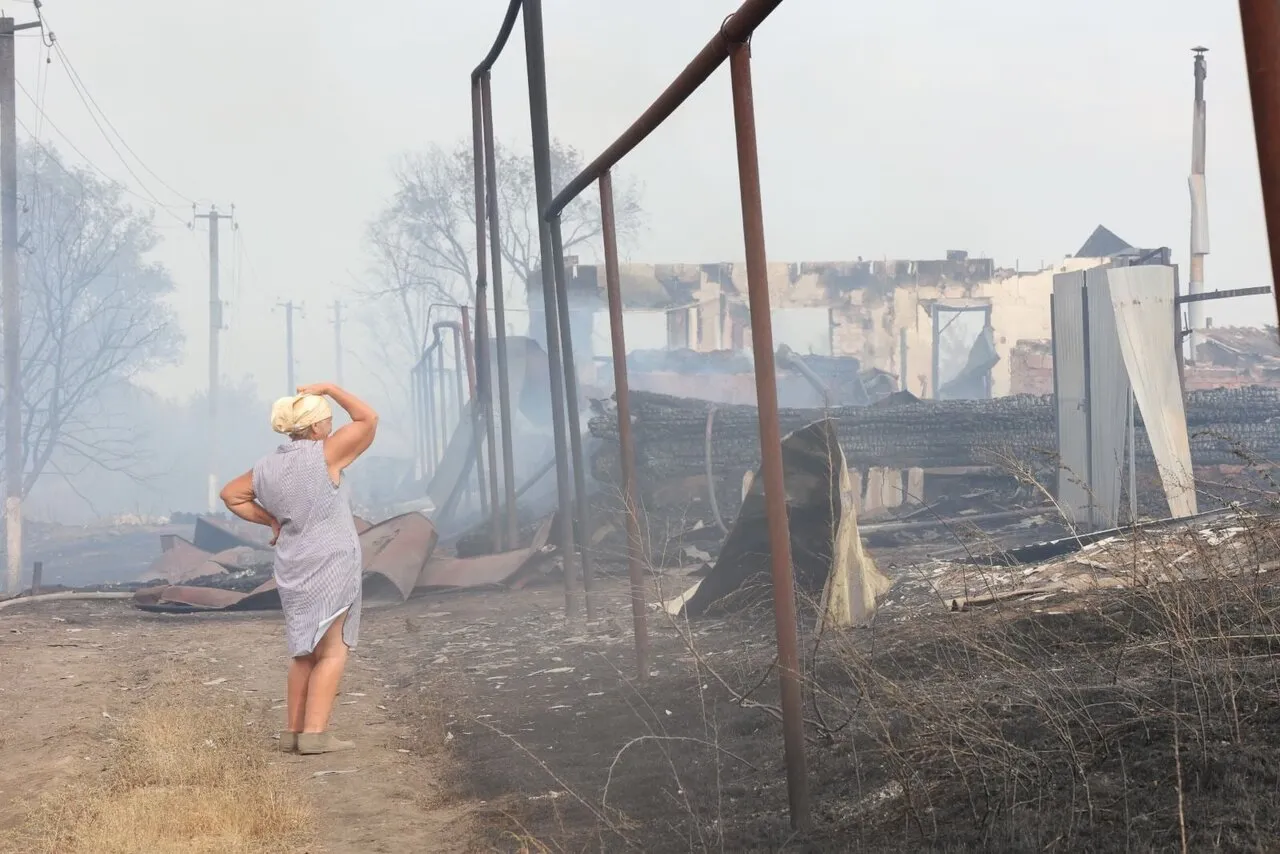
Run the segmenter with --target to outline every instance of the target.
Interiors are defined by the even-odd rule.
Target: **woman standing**
[[[300,387],[297,396],[279,399],[272,408],[271,427],[291,440],[224,487],[220,497],[235,516],[273,529],[274,573],[285,618],[286,634],[291,661],[287,680],[287,727],[281,738],[281,749],[310,755],[349,749],[355,744],[337,740],[326,730],[350,648],[356,647],[360,619],[362,572],[361,549],[343,473],[373,442],[379,417],[372,408],[351,394],[329,383]],[[351,423],[333,432],[332,411],[326,398],[332,398],[351,417]]]

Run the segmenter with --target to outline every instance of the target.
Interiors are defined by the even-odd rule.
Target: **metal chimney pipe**
[[[1210,252],[1205,174],[1206,153],[1206,104],[1204,98],[1204,84],[1207,74],[1205,55],[1208,49],[1197,46],[1194,50],[1194,100],[1191,173],[1189,183],[1191,201],[1189,294],[1193,296],[1204,292],[1204,257]],[[1189,319],[1189,362],[1195,363],[1201,332],[1204,328],[1204,301],[1188,303]]]

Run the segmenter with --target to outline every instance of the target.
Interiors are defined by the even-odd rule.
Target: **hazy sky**
[[[1236,5],[1188,0],[1084,0],[1062,5],[1010,0],[896,0],[890,3],[788,0],[754,39],[754,67],[769,257],[779,261],[941,257],[946,249],[967,249],[1025,269],[1074,251],[1100,221],[1137,246],[1169,245],[1186,261],[1193,45],[1208,45],[1208,183],[1212,251],[1206,266],[1209,289],[1270,284],[1269,267]],[[329,305],[364,271],[363,227],[392,189],[388,169],[395,155],[434,142],[449,145],[470,131],[468,73],[489,47],[507,0],[388,0],[375,4],[288,0],[207,5],[163,0],[45,0],[48,21],[91,94],[145,164],[184,196],[238,210],[239,240],[224,239],[224,295],[229,302],[223,360],[228,376],[254,375],[267,394],[284,391],[283,314],[271,309],[279,299],[305,300],[307,315],[298,321],[299,380],[327,379],[334,367]],[[552,133],[593,156],[635,118],[708,39],[737,0],[544,0]],[[649,225],[631,260],[703,262],[740,259],[742,251],[727,67],[624,164],[644,188]],[[158,219],[168,241],[161,253],[180,284],[175,301],[188,338],[185,364],[154,378],[157,389],[176,394],[205,385],[207,264],[205,232],[185,230],[190,208],[134,164],[146,187],[176,208]],[[102,171],[144,193],[103,140],[55,54],[42,100],[46,114]],[[527,147],[530,133],[520,26],[494,76],[497,134],[507,144]],[[1258,298],[1208,309],[1217,324],[1274,322],[1270,300]],[[36,95],[40,41],[19,39],[19,82]],[[19,92],[19,118],[34,130],[36,110]],[[6,13],[26,21],[33,6],[10,0]],[[42,134],[76,159],[46,122]]]

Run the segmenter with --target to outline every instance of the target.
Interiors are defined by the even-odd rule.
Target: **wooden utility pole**
[[[297,388],[295,380],[294,331],[294,311],[298,311],[301,316],[305,317],[304,306],[296,305],[291,300],[277,305],[285,310],[286,328],[286,350],[287,368],[286,373],[288,390],[287,394],[292,395],[296,393]]]
[[[219,362],[219,334],[223,327],[222,313],[223,305],[219,293],[219,220],[234,220],[234,204],[231,208],[232,214],[221,214],[212,204],[205,214],[193,213],[195,219],[206,219],[209,223],[209,290],[210,294],[209,333],[209,387],[208,392],[210,437],[208,444],[208,512],[216,512],[218,492],[218,457],[217,450],[219,385],[220,381]]]
[[[24,453],[22,418],[20,291],[18,273],[17,172],[15,32],[42,26],[39,22],[16,25],[12,17],[0,17],[0,236],[2,309],[5,410],[4,414],[6,499],[5,510],[7,557],[6,591],[13,596],[20,592],[23,563],[22,508]]]
[[[333,306],[334,318],[333,322],[335,339],[335,381],[339,386],[343,386],[343,357],[342,334],[342,301],[335,301]]]

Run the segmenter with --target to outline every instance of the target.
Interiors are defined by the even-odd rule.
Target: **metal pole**
[[[1136,524],[1138,517],[1137,487],[1136,474],[1136,426],[1134,393],[1131,386],[1128,396],[1128,439],[1129,475],[1129,497],[1130,525]]]
[[[611,172],[606,171],[599,180],[602,235],[604,245],[605,269],[618,423],[623,496],[628,549],[628,566],[638,680],[644,681],[648,675],[648,645],[646,599],[644,585],[644,556],[638,516],[639,508],[634,446],[630,413],[629,388],[614,205]]]
[[[464,367],[463,344],[463,335],[460,326],[454,322],[449,324],[454,334],[454,353],[455,359],[454,368],[457,404],[458,408],[457,412],[460,421],[463,408],[466,404],[467,396],[468,373]]]
[[[208,444],[207,504],[210,513],[215,512],[218,504],[218,414],[220,377],[219,362],[219,337],[222,327],[222,303],[220,299],[219,262],[219,223],[221,219],[231,219],[233,215],[220,214],[212,204],[206,214],[194,214],[194,219],[207,219],[209,223],[209,341],[209,380],[208,397],[210,430]]]
[[[411,412],[411,420],[413,435],[416,475],[420,480],[426,477],[425,449],[425,431],[420,418],[421,406],[420,381],[419,376],[420,362],[411,369],[410,376]]]
[[[476,433],[477,480],[479,484],[483,508],[485,475],[482,446],[487,443],[489,454],[489,471],[490,493],[493,497],[493,513],[490,517],[490,533],[492,548],[496,551],[500,549],[500,529],[497,513],[496,448],[489,381],[490,371],[486,306],[487,266],[485,254],[485,160],[483,154],[483,115],[481,101],[481,88],[478,79],[472,78],[471,95],[473,134],[473,166],[474,180],[477,272],[476,291],[476,334],[480,347],[477,356],[476,377],[478,381],[473,388],[473,429]],[[485,443],[480,442],[480,431],[485,433]],[[463,315],[465,324],[467,314],[464,308]]]
[[[795,605],[791,549],[782,457],[770,307],[749,45],[745,43],[731,47],[730,63],[744,235],[762,461],[762,473],[769,536],[788,791],[792,828],[806,831],[810,823]]]
[[[501,239],[496,167],[496,147],[492,117],[492,104],[489,73],[485,72],[480,81],[484,122],[484,134],[483,145],[487,186],[490,248],[492,253],[495,337],[498,386],[498,400],[501,434],[505,504],[506,538],[509,548],[514,549],[518,543],[518,529],[516,487],[514,461],[509,369],[505,315],[505,293],[502,270]],[[498,507],[496,479],[492,479],[495,513]],[[490,449],[491,459],[497,459],[492,444]]]
[[[574,491],[583,587],[587,620],[595,620],[595,611],[593,594],[594,570],[589,543],[592,532],[590,510],[585,480],[584,458],[582,444],[577,380],[564,258],[561,218],[557,215],[550,220],[554,271],[556,283],[556,298],[566,385],[566,397],[571,457],[573,462]]]
[[[460,325],[456,323],[449,324],[454,334],[454,380],[455,378],[457,408],[456,413],[458,426],[462,425],[467,398],[468,372],[464,371],[463,342],[463,333]],[[474,441],[473,446],[479,448],[479,441]],[[463,478],[463,485],[470,478]],[[465,318],[465,308],[462,308],[463,315]]]
[[[34,596],[39,594],[42,586],[43,563],[39,561],[34,562],[30,594]]]
[[[440,449],[438,459],[443,459],[448,449],[450,435],[448,414],[448,377],[445,362],[445,350],[438,326],[434,331],[438,383],[436,389],[435,402],[438,409]]]
[[[1086,470],[1085,474],[1088,504],[1088,522],[1090,531],[1097,530],[1098,526],[1095,517],[1093,447],[1094,445],[1092,401],[1092,373],[1089,296],[1086,273],[1086,281],[1081,290],[1082,318],[1082,336],[1084,387],[1084,408],[1086,436]]]
[[[574,199],[636,147],[693,94],[728,57],[731,46],[746,41],[754,30],[781,4],[782,0],[745,0],[739,8],[724,21],[720,29],[676,78],[628,129],[566,185],[548,206],[540,208],[543,217],[548,218],[560,213]],[[528,19],[530,2],[525,1],[526,27]]]
[[[1240,11],[1262,190],[1277,307],[1280,313],[1280,8],[1274,0],[1239,0]]]
[[[17,252],[18,234],[17,146],[15,104],[15,29],[13,17],[0,17],[0,103],[0,241],[2,245],[3,313],[5,406],[5,450],[7,569],[6,591],[14,596],[20,592],[23,563],[22,508],[24,450],[22,420],[21,334],[20,289]]]
[[[574,550],[574,534],[571,516],[573,508],[565,419],[565,388],[557,316],[556,287],[550,224],[540,215],[539,222],[540,263],[545,316],[554,440],[557,463],[557,488],[559,504],[559,544],[564,566],[564,579],[567,619],[572,620],[577,616],[575,593],[577,578]],[[542,12],[541,0],[525,0],[523,11],[537,205],[540,212],[545,209],[552,197],[549,131]]]
[[[1189,183],[1191,201],[1189,293],[1193,295],[1202,293],[1204,288],[1204,258],[1209,251],[1205,174],[1206,118],[1206,105],[1204,99],[1204,83],[1207,73],[1203,47],[1194,48],[1194,91],[1191,172]],[[1204,326],[1204,305],[1197,303],[1189,307],[1189,360],[1193,365],[1197,360],[1197,349]]]
[[[427,457],[431,473],[434,474],[439,457],[437,455],[436,428],[434,413],[434,379],[432,371],[432,357],[435,345],[429,347],[424,355],[422,372],[423,388],[422,400],[423,404],[423,416],[427,429]]]
[[[461,326],[466,365],[469,396],[472,408],[473,420],[476,424],[473,446],[476,459],[477,495],[482,518],[489,518],[495,527],[491,530],[491,537],[496,531],[496,522],[490,517],[485,477],[483,442],[480,436],[482,425],[490,422],[480,414],[484,406],[477,392],[477,382],[474,343],[470,325],[469,306],[463,306],[461,313]]]

